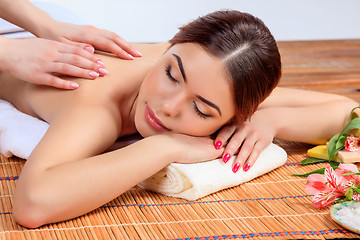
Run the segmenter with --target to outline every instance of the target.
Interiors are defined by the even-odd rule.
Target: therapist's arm
[[[106,30],[98,29],[92,26],[86,26],[60,22],[55,20],[48,14],[35,6],[27,0],[0,0],[0,17],[10,22],[23,28],[39,37],[57,41],[79,47],[88,51],[93,52],[95,48],[111,52],[115,54],[121,58],[130,60],[134,57],[141,57],[141,54],[137,50],[116,34]]]
[[[32,4],[27,0],[0,0],[0,17],[37,35],[37,31],[51,20],[51,17],[45,12],[41,10]]]

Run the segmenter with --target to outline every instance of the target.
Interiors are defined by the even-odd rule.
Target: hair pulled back
[[[182,43],[195,43],[199,44],[208,52],[224,61],[226,71],[233,85],[236,108],[236,115],[234,120],[241,122],[249,119],[256,110],[258,106],[271,92],[277,84],[281,76],[281,62],[279,53],[276,42],[270,31],[260,19],[255,17],[250,14],[232,10],[219,10],[201,17],[179,28],[179,32],[169,41],[171,45]]]

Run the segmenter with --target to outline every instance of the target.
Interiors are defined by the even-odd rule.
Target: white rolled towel
[[[0,153],[7,157],[10,157],[14,155],[22,158],[27,159],[33,150],[35,148],[46,132],[48,128],[48,124],[45,122],[31,116],[23,113],[17,110],[13,105],[6,101],[0,99]]]
[[[237,173],[233,174],[231,167],[234,157],[225,165],[220,159],[204,162],[192,164],[183,164],[173,163],[156,174],[139,184],[140,187],[169,196],[181,198],[192,201],[212,193],[244,183],[266,173],[271,171],[285,163],[287,159],[287,154],[284,149],[272,143],[268,147],[264,149],[255,163],[246,173],[241,168]]]

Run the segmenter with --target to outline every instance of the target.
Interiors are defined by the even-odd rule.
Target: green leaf
[[[344,202],[349,201],[347,199],[342,197],[343,198],[337,198],[333,201],[336,203]]]
[[[356,193],[360,194],[360,189],[359,189],[355,187],[353,187],[349,188],[353,191],[358,192]]]
[[[360,172],[356,173],[352,172],[348,172],[348,173],[341,174],[345,176],[348,175],[360,175]]]
[[[339,162],[331,161],[329,162],[330,166],[334,169],[337,169],[340,163]]]
[[[328,149],[328,154],[330,162],[334,157],[335,157],[336,153],[344,147],[345,142],[348,135],[346,132],[353,129],[360,129],[360,118],[358,117],[353,119],[345,126],[345,127],[342,131],[342,132],[335,135],[331,138],[329,142],[327,147]]]
[[[311,164],[315,163],[324,162],[328,162],[328,160],[316,158],[310,157],[308,158],[307,158],[301,161],[300,164],[303,165]]]
[[[343,135],[340,135],[336,143],[336,149],[340,149],[340,151],[343,147],[344,148],[345,143],[347,139],[347,136]],[[346,135],[348,135],[347,133]]]
[[[351,120],[358,117],[357,114],[354,113],[354,110],[358,108],[360,108],[360,105],[352,109],[349,116],[349,120]]]
[[[348,188],[347,190],[346,188],[345,194],[346,200],[352,200],[353,192],[354,192],[352,188]]]
[[[344,132],[354,129],[360,129],[360,118],[354,118],[354,119],[350,121],[342,131],[341,134]]]
[[[303,174],[299,174],[291,173],[292,175],[302,177],[306,177],[310,175],[311,174],[317,174],[315,173],[320,174],[324,174],[325,168],[321,168],[319,169],[318,169],[314,171],[307,173]]]
[[[340,138],[340,133],[339,133],[335,135],[330,139],[330,140],[327,146],[328,153],[329,159],[330,160],[332,160],[338,151],[337,149],[336,151],[336,143],[337,143],[339,136]]]

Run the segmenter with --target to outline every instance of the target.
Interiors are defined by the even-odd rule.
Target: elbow
[[[49,222],[51,211],[47,211],[44,205],[44,198],[41,197],[43,196],[32,191],[28,191],[28,193],[23,193],[15,194],[14,198],[13,211],[12,209],[13,217],[14,221],[24,227],[29,228],[36,228],[51,222]]]

